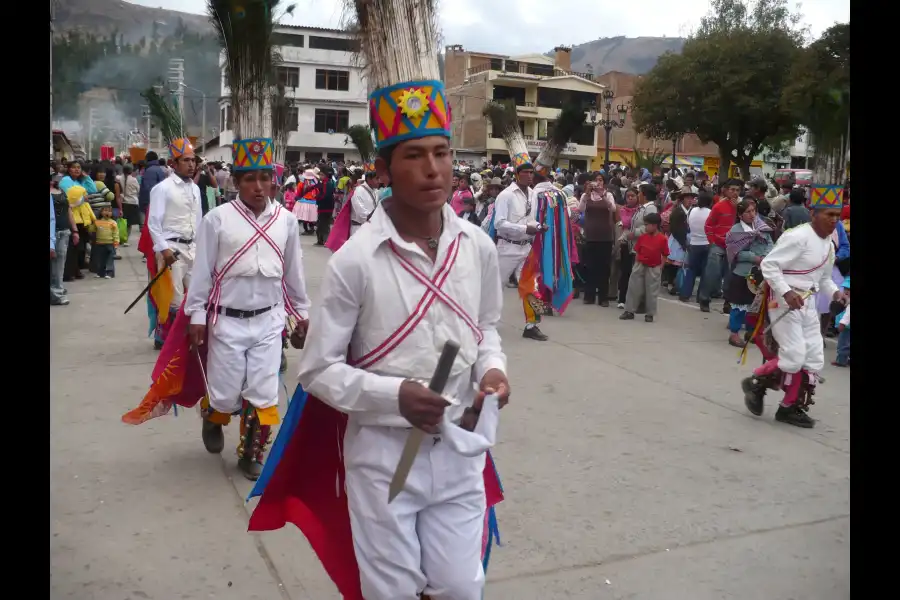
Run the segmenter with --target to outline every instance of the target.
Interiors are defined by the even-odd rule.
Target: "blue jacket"
[[[163,181],[166,177],[165,171],[157,164],[146,168],[141,181],[139,193],[139,207],[142,209],[148,209],[150,201],[150,191],[155,185]]]
[[[94,194],[98,192],[94,181],[87,175],[83,174],[79,180],[74,180],[71,176],[67,175],[60,180],[59,186],[63,193],[67,193],[72,186],[77,185],[84,187],[88,194]]]
[[[839,244],[835,257],[836,260],[841,260],[850,257],[850,246],[846,231],[842,222],[838,220],[836,228],[838,234]]]

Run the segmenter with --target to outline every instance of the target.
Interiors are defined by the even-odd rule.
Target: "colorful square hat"
[[[843,187],[839,185],[813,185],[810,189],[810,198],[809,207],[812,209],[828,209],[832,208],[841,209],[843,204],[842,197]]]
[[[451,109],[446,97],[444,83],[436,80],[420,80],[400,83],[377,89],[369,95],[370,111],[374,127],[377,148],[382,149],[407,140],[440,135],[451,139]]]
[[[259,137],[235,140],[232,144],[232,163],[234,172],[257,170],[274,170],[273,139]]]
[[[190,141],[186,136],[181,138],[176,138],[170,141],[168,148],[171,158],[175,159],[183,157],[194,157],[194,150]]]

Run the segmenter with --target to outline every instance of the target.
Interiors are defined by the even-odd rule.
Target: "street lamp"
[[[618,120],[612,118],[611,114],[612,110],[612,102],[616,93],[608,89],[603,92],[602,96],[606,113],[606,117],[597,121],[597,111],[596,104],[593,102],[590,110],[591,121],[592,125],[601,125],[604,129],[606,133],[605,140],[605,147],[604,170],[608,172],[609,168],[610,144],[611,131],[615,128],[624,128],[628,110],[628,106],[624,104],[619,104],[616,108],[618,116]]]

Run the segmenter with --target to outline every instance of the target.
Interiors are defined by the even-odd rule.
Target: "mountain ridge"
[[[116,32],[122,35],[126,43],[137,43],[142,37],[165,36],[182,26],[193,32],[213,34],[213,29],[206,16],[165,9],[132,4],[121,0],[56,0],[56,32],[63,33],[76,29],[106,35]],[[612,71],[637,74],[643,74],[652,69],[661,55],[668,51],[680,52],[685,40],[679,37],[660,37],[644,36],[632,38],[621,36],[601,38],[572,46],[571,56],[572,70],[582,72],[589,72],[598,75]]]

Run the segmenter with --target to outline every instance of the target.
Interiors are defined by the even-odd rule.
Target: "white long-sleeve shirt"
[[[351,220],[354,224],[359,225],[364,223],[375,208],[376,204],[376,193],[367,183],[361,183],[354,191],[351,197]]]
[[[494,213],[494,225],[499,238],[504,238],[514,241],[523,241],[531,239],[535,236],[525,233],[528,225],[536,225],[536,203],[532,201],[530,210],[526,212],[528,201],[532,194],[532,189],[528,188],[526,193],[514,182],[499,194],[495,202]]]
[[[458,398],[460,404],[446,408],[449,418],[456,423],[474,400],[475,388],[489,369],[506,371],[506,360],[496,328],[503,306],[496,246],[478,227],[456,216],[447,204],[443,207],[444,227],[434,264],[416,244],[403,241],[383,207],[376,210],[366,227],[359,229],[329,261],[324,274],[320,310],[311,320],[306,345],[300,360],[298,378],[304,389],[363,425],[406,427],[411,425],[399,412],[399,388],[404,379],[430,380],[445,342],[451,340],[461,346],[443,395]],[[383,345],[419,307],[427,288],[403,268],[391,246],[429,278],[440,272],[453,241],[459,237],[459,252],[441,289],[473,319],[484,338],[480,345],[465,322],[437,297],[419,322],[390,354],[364,368],[348,365],[348,346],[352,357],[359,358]]]
[[[184,180],[176,175],[171,175],[152,188],[148,216],[148,227],[154,246],[154,252],[161,252],[170,248],[168,240],[176,238],[194,239],[203,217],[199,187],[190,179]],[[167,212],[171,213],[167,219]]]
[[[220,257],[220,239],[229,233],[223,226],[223,211],[235,211],[234,207],[225,204],[211,210],[202,221],[196,239],[196,251],[190,284],[184,309],[192,324],[207,324],[206,306],[213,283],[212,274]],[[258,274],[250,276],[224,278],[221,285],[221,296],[218,302],[219,306],[241,310],[257,310],[284,302],[282,279]],[[283,219],[287,232],[286,241],[281,249],[284,257],[283,279],[288,298],[294,310],[303,318],[307,320],[310,303],[305,286],[299,228],[297,221],[288,211],[281,209],[279,218]],[[266,208],[256,220],[261,226],[267,221],[275,209],[277,203],[269,202]],[[269,243],[260,237],[247,253],[255,253],[261,245]]]
[[[784,232],[770,253],[765,257],[760,265],[761,272],[776,297],[780,299],[790,290],[803,291],[816,288],[830,300],[839,289],[832,280],[832,273],[835,256],[831,237],[820,238],[811,225],[807,223]]]

